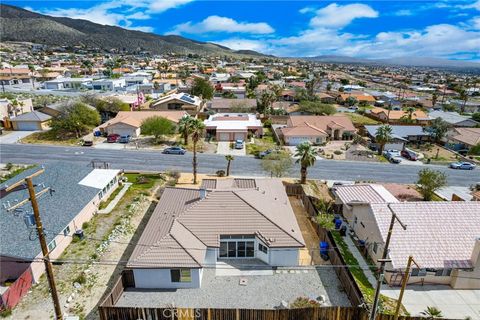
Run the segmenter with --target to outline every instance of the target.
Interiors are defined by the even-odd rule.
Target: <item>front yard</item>
[[[113,210],[107,214],[97,214],[92,219],[81,226],[86,236],[82,241],[75,237],[72,242],[54,265],[54,272],[63,312],[76,315],[83,319],[98,319],[95,309],[97,304],[113,280],[117,278],[133,248],[129,243],[138,236],[136,229],[141,230],[153,210],[159,188],[172,180],[170,176],[157,174],[125,174],[129,181],[133,183]],[[38,284],[34,285],[31,290],[13,311],[12,319],[46,319],[53,318],[53,309],[46,277],[42,276]]]
[[[246,150],[247,154],[257,156],[261,152],[270,149],[275,149],[277,146],[277,144],[270,128],[264,128],[264,134],[262,138],[253,138],[253,143],[247,143],[246,146]]]
[[[431,163],[437,163],[441,164],[454,162],[458,161],[458,157],[455,153],[444,148],[431,143],[425,143],[418,146],[416,145],[409,145],[408,148],[418,153],[422,153],[424,155],[423,162],[427,162],[429,159]]]
[[[81,140],[74,137],[59,134],[52,130],[47,131],[35,132],[20,140],[21,143],[32,144],[49,144],[62,145],[73,146],[81,144]]]

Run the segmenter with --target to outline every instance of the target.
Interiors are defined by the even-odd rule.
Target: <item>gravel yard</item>
[[[322,266],[316,270],[311,267],[296,269],[279,268],[273,275],[231,276],[216,276],[216,269],[204,269],[201,288],[193,289],[148,290],[130,289],[124,293],[117,303],[116,307],[162,307],[174,305],[178,307],[196,308],[238,308],[261,309],[272,309],[280,305],[282,300],[289,303],[301,296],[316,298],[321,295],[325,296],[326,300],[325,306],[350,306],[349,300],[342,290],[333,268]],[[240,279],[247,279],[247,285],[239,285]]]

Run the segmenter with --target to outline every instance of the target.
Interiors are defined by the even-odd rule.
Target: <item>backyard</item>
[[[82,240],[75,237],[59,259],[54,265],[54,272],[63,312],[76,314],[81,319],[96,319],[95,308],[110,283],[119,273],[123,266],[119,261],[127,259],[133,247],[128,245],[132,239],[138,236],[136,232],[137,228],[145,223],[152,211],[160,188],[166,184],[174,184],[175,180],[167,175],[128,173],[124,175],[132,185],[109,214],[97,214],[92,219],[81,226],[86,237]],[[47,319],[53,317],[53,309],[46,277],[42,276],[38,284],[34,285],[31,290],[14,310],[12,315],[14,319]]]

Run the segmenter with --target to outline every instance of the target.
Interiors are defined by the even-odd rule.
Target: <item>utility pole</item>
[[[26,182],[29,194],[29,200],[31,203],[37,231],[41,248],[48,281],[54,306],[55,316],[56,314],[56,320],[62,320],[63,318],[60,304],[53,273],[52,265],[49,258],[49,253],[47,244],[39,211],[37,200],[37,196],[47,192],[50,188],[45,189],[36,194],[32,180],[32,178],[44,172],[44,168],[36,172],[22,180],[8,187],[5,191],[8,192],[21,185]],[[29,201],[25,200],[10,208],[9,211],[14,209]]]
[[[380,267],[379,269],[380,273],[377,282],[376,290],[371,312],[369,320],[375,320],[377,312],[381,286],[384,276],[385,264],[391,260],[387,258],[388,254],[388,250],[395,221],[398,221],[405,231],[407,226],[403,224],[397,216],[392,210],[389,203],[387,206],[391,212],[392,216],[387,236],[382,256],[383,257],[377,261],[380,262]]]
[[[410,270],[412,262],[418,267],[419,267],[417,263],[414,260],[412,256],[409,256],[406,269],[405,270],[405,275],[402,281],[402,284],[398,300],[397,299],[397,304],[394,317],[394,320],[398,320],[399,315],[405,288],[408,282]]]

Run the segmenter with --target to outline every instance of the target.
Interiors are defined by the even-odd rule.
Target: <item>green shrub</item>
[[[74,283],[76,282],[80,284],[85,284],[86,282],[86,278],[84,274],[83,273],[81,274],[74,279]]]
[[[343,153],[343,152],[339,150],[335,150],[333,153],[336,155],[339,155]]]
[[[12,315],[12,310],[8,308],[5,309],[0,311],[0,317],[5,318],[6,318]]]
[[[87,228],[91,225],[90,224],[87,220],[87,222],[84,222],[82,225],[82,229],[89,229]]]
[[[226,173],[225,172],[224,170],[218,170],[217,172],[216,170],[216,175],[219,177],[224,177]]]

